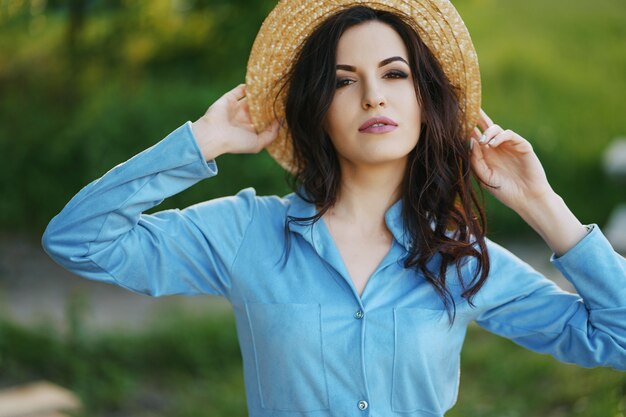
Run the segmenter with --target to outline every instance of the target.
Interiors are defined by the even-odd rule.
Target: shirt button
[[[368,404],[367,401],[363,400],[362,400],[358,402],[358,408],[361,410],[366,410],[368,408]]]
[[[354,318],[357,319],[362,319],[364,316],[364,312],[362,310],[358,310],[354,315]]]

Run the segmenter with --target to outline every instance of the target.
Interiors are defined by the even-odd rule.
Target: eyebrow
[[[395,56],[393,57],[387,58],[381,61],[378,65],[379,68],[389,64],[390,63],[395,61],[399,61],[403,62],[407,65],[409,65],[405,59],[399,56]],[[352,72],[356,72],[356,67],[351,65],[338,64],[335,69],[339,69]]]

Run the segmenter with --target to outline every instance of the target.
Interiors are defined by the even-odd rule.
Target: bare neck
[[[342,178],[335,205],[329,210],[327,217],[345,224],[351,224],[360,228],[364,233],[375,232],[386,228],[384,216],[387,211],[401,196],[401,189],[404,170],[398,169],[398,165],[392,166],[366,167],[366,168],[344,165],[342,169]]]

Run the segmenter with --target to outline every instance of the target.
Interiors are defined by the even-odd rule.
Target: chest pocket
[[[455,404],[457,396],[459,379],[460,353],[465,332],[464,319],[457,314],[454,326],[450,328],[447,311],[415,308],[394,308],[394,336],[395,340],[392,382],[392,410],[398,412],[407,412],[424,411],[441,415]]]
[[[321,308],[319,304],[255,304],[248,303],[246,308],[253,340],[261,405],[265,409],[279,411],[297,411],[302,412],[329,409],[328,390],[324,365],[322,331]]]

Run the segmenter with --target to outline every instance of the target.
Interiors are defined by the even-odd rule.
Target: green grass
[[[154,328],[138,333],[118,332],[101,335],[88,335],[80,326],[72,325],[73,330],[64,337],[59,337],[49,326],[33,329],[27,329],[4,322],[0,326],[0,385],[11,385],[45,378],[74,390],[85,404],[84,416],[105,416],[115,411],[125,416],[159,415],[164,416],[245,416],[245,405],[241,361],[232,318],[219,316],[209,320],[179,317],[166,319]]]
[[[611,209],[617,202],[626,200],[626,187],[606,178],[601,166],[602,152],[615,137],[626,136],[625,100],[626,94],[626,3],[620,0],[601,0],[591,3],[579,0],[530,1],[494,0],[467,0],[454,2],[472,34],[481,66],[483,93],[483,106],[496,122],[519,133],[531,142],[543,163],[553,187],[562,195],[582,221],[604,223]],[[523,229],[521,220],[497,204],[489,203],[495,228],[504,232]]]
[[[626,374],[609,369],[585,369],[572,365],[561,363],[549,356],[537,354],[526,350],[505,339],[492,335],[474,325],[469,330],[462,357],[461,387],[457,406],[448,413],[447,417],[515,417],[519,416],[564,417],[580,416],[595,417],[603,416],[618,417],[626,410]]]
[[[73,389],[83,400],[85,409],[81,416],[103,417],[113,415],[130,417],[159,415],[165,417],[245,417],[246,413],[241,359],[233,319],[230,315],[218,314],[205,319],[171,315],[156,327],[140,332],[118,332],[98,335],[88,334],[79,321],[74,320],[69,333],[61,337],[48,326],[32,329],[26,329],[5,322],[0,324],[0,385],[10,385],[44,378]],[[608,369],[586,369],[560,363],[550,357],[529,352],[504,339],[492,335],[475,326],[470,326],[462,357],[462,368],[459,400],[447,417],[504,417],[530,416],[553,417],[623,417],[626,410],[626,374]]]

